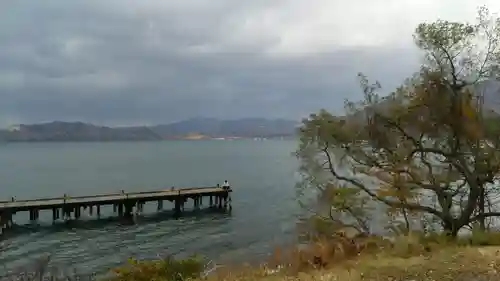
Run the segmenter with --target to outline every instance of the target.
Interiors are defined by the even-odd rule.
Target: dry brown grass
[[[339,280],[343,281],[400,280],[424,281],[433,280],[482,280],[500,280],[500,274],[496,274],[500,267],[500,233],[480,233],[461,239],[453,240],[441,235],[424,235],[413,233],[406,236],[395,237],[390,241],[379,237],[358,235],[350,237],[340,234],[320,239],[316,239],[305,247],[277,248],[271,259],[266,263],[259,266],[242,265],[221,267],[215,270],[203,280],[212,281],[244,281],[248,280],[271,281],[300,280]],[[199,276],[199,263],[194,260],[166,262],[169,260],[133,263],[131,267],[119,269],[120,274],[110,280],[117,281],[128,281],[147,280],[170,281],[174,280],[185,281],[187,276]]]
[[[495,239],[494,246],[472,246],[470,239],[457,242],[450,242],[442,237],[422,238],[419,234],[397,237],[392,242],[376,237],[357,237],[352,239],[340,236],[333,239],[319,239],[309,247],[303,248],[277,249],[272,259],[266,264],[260,267],[247,267],[224,269],[209,277],[208,280],[247,281],[253,280],[266,281],[304,280],[338,280],[342,281],[401,280],[425,281],[432,280],[485,280],[500,280],[500,253],[500,247]]]
[[[334,238],[324,239],[318,239],[313,243],[306,247],[294,247],[287,249],[277,248],[271,259],[265,266],[272,268],[281,267],[290,274],[294,274],[311,270],[324,269],[344,262],[357,257],[362,253],[372,252],[376,249],[382,248],[384,243],[382,239],[374,237],[359,237],[353,239],[342,236],[338,236]]]
[[[479,280],[483,281],[492,280],[500,280],[500,247],[448,247],[427,254],[410,257],[400,257],[384,254],[364,254],[354,259],[337,264],[327,268],[303,272],[291,275],[284,272],[273,273],[263,268],[248,270],[223,277],[219,276],[213,276],[208,280],[246,281],[255,280],[263,281],[307,280],[337,280],[341,281],[410,280],[418,281],[441,280],[455,280],[462,281]]]
[[[348,262],[358,258],[361,254],[366,254],[375,253],[391,244],[389,242],[377,237],[360,236],[351,238],[341,235],[337,235],[326,239],[317,238],[315,242],[303,247],[277,248],[268,262],[258,267],[244,266],[239,267],[223,268],[215,272],[209,279],[212,280],[251,280],[245,278],[253,278],[257,280],[271,276],[277,275],[282,276],[298,276],[301,274],[314,272],[320,270],[326,270],[338,267]]]

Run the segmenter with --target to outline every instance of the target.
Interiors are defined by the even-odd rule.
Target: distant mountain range
[[[11,142],[39,142],[44,141],[48,142],[55,141],[126,141],[153,140],[159,140],[162,138],[148,127],[136,127],[114,128],[93,125],[80,122],[64,122],[57,121],[49,123],[14,126],[8,130],[0,130],[0,140]]]
[[[234,120],[221,120],[209,118],[195,118],[164,125],[127,127],[108,127],[79,122],[65,122],[57,121],[39,124],[24,124],[0,131],[0,141],[15,142],[26,142],[83,141],[154,141],[166,139],[196,139],[219,138],[265,138],[294,136],[300,122],[280,119],[272,120],[261,118],[250,118]]]
[[[281,119],[276,119],[272,120],[261,118],[250,118],[234,120],[221,120],[209,118],[194,118],[166,125],[159,125],[150,128],[164,138],[175,138],[179,136],[184,136],[192,134],[197,134],[213,138],[224,137],[240,137],[245,138],[264,137],[289,136],[294,135],[299,122]]]

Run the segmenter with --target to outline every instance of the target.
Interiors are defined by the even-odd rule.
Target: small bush
[[[118,268],[114,270],[115,276],[110,279],[113,281],[149,281],[153,280],[172,281],[182,281],[199,278],[204,269],[202,258],[196,257],[192,257],[187,259],[177,260],[170,257],[164,259],[152,261],[138,261],[135,259],[129,259],[129,264],[126,266]]]

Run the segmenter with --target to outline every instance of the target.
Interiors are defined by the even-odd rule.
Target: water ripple
[[[265,256],[275,243],[288,239],[293,233],[295,207],[294,192],[296,161],[289,155],[295,148],[296,142],[251,142],[175,142],[96,144],[16,144],[0,147],[0,199],[12,197],[29,198],[60,195],[66,193],[73,195],[85,195],[89,193],[115,192],[121,190],[142,190],[144,186],[157,189],[167,186],[197,186],[220,182],[225,179],[235,184],[235,191],[232,196],[234,209],[231,215],[218,213],[188,214],[177,220],[171,219],[168,204],[164,206],[167,211],[157,214],[155,204],[146,204],[145,211],[152,214],[138,218],[137,224],[123,225],[113,217],[112,208],[101,208],[103,220],[93,221],[86,212],[79,223],[50,225],[51,213],[45,212],[40,213],[41,225],[37,228],[28,225],[16,227],[15,235],[0,242],[0,266],[0,276],[6,272],[33,262],[38,257],[51,253],[51,267],[72,267],[83,273],[105,273],[112,267],[122,264],[131,256],[149,259],[168,254],[183,256],[199,253],[217,261],[231,262]],[[21,225],[27,222],[27,214],[19,213],[14,220]]]

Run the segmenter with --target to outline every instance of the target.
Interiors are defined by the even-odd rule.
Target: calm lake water
[[[220,262],[238,262],[265,258],[273,247],[294,239],[296,216],[299,209],[294,197],[294,185],[298,178],[297,171],[298,162],[291,154],[296,148],[296,141],[243,141],[181,141],[114,143],[58,143],[0,144],[0,200],[7,200],[14,196],[18,199],[27,199],[68,195],[87,195],[111,192],[156,190],[172,187],[210,186],[228,180],[233,188],[231,214],[217,214],[187,215],[178,220],[170,219],[170,214],[157,215],[155,202],[145,206],[148,214],[135,225],[123,225],[117,222],[97,222],[85,218],[73,227],[61,225],[51,226],[51,212],[42,213],[40,217],[42,226],[34,229],[27,226],[19,227],[14,235],[4,238],[0,243],[0,273],[22,266],[45,254],[51,254],[51,266],[76,268],[79,273],[107,272],[109,268],[122,264],[130,257],[154,258],[159,254],[173,254],[183,256],[198,253]],[[28,222],[29,213],[19,213],[14,219],[17,224],[23,225]],[[112,216],[112,209],[103,209],[103,216]]]

